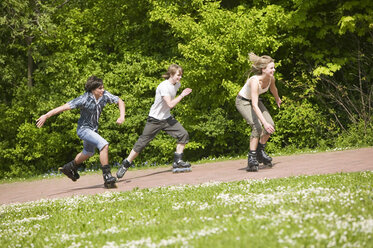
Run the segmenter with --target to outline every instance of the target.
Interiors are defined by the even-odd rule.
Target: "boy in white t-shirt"
[[[185,162],[182,160],[184,147],[189,140],[189,134],[178,121],[170,114],[170,110],[178,104],[183,98],[191,93],[193,89],[185,88],[179,96],[175,97],[177,92],[181,85],[180,81],[183,73],[183,69],[179,65],[173,64],[168,68],[168,72],[161,77],[167,79],[159,84],[156,90],[155,100],[150,110],[146,125],[141,136],[135,144],[128,157],[122,162],[120,167],[117,172],[117,177],[122,178],[130,166],[132,162],[151,140],[153,140],[158,132],[162,130],[178,140],[176,150],[174,157],[173,168],[175,172],[180,170],[181,171],[190,169],[190,163]]]

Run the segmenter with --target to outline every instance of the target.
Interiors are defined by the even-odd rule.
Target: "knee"
[[[82,155],[83,153],[84,159],[85,160],[93,156],[95,153],[96,152],[92,151],[83,150]]]
[[[185,130],[183,130],[178,137],[178,143],[185,144],[189,142],[189,135],[187,131]]]
[[[253,125],[252,128],[251,137],[254,138],[259,138],[261,136],[263,129],[261,125]]]
[[[109,144],[106,144],[105,146],[101,148],[100,152],[108,152],[109,148]]]

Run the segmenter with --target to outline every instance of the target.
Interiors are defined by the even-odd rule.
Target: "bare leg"
[[[100,152],[100,161],[102,166],[107,165],[109,164],[109,160],[108,151],[109,149],[107,144]]]
[[[78,154],[77,154],[74,160],[76,165],[83,163],[83,162],[89,158],[90,158],[90,155],[86,155],[81,152]]]
[[[264,134],[266,135],[263,134],[260,139],[260,143],[262,144],[266,144],[266,143],[268,140],[270,136],[270,134]]]
[[[132,163],[132,161],[140,154],[138,153],[133,150],[132,149],[128,157],[127,156],[127,160],[131,163]]]
[[[251,138],[250,143],[250,150],[255,151],[257,149],[259,138]]]
[[[185,149],[185,144],[177,144],[176,151],[176,153],[180,153],[179,154],[183,153],[184,147]]]

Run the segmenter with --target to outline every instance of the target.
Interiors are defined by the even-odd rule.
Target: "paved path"
[[[307,175],[324,174],[342,172],[373,171],[373,147],[354,150],[339,151],[299,155],[274,157],[274,167],[270,169],[265,167],[258,172],[246,172],[246,160],[234,160],[196,165],[192,166],[192,172],[188,173],[173,174],[170,168],[158,168],[142,170],[129,170],[122,179],[117,182],[117,188],[113,189],[105,189],[103,186],[103,179],[101,175],[84,175],[77,182],[73,182],[66,177],[40,180],[31,182],[19,182],[7,184],[0,184],[0,204],[7,204],[21,202],[33,201],[41,199],[59,198],[77,195],[102,193],[106,191],[127,191],[136,188],[147,188],[163,186],[186,184],[198,184],[213,181],[235,181],[247,179],[253,179],[276,178],[303,175]]]

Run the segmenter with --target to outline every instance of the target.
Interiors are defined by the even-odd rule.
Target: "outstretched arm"
[[[71,109],[70,105],[67,103],[63,105],[56,108],[41,116],[37,119],[37,123],[36,124],[38,128],[41,128],[44,124],[46,120],[52,116],[53,116],[60,113]]]
[[[192,91],[193,90],[189,88],[185,88],[182,93],[177,97],[172,100],[171,101],[171,96],[163,96],[163,98],[166,103],[170,108],[171,109],[177,105],[185,96],[189,95]]]
[[[119,110],[120,112],[120,116],[117,120],[116,123],[118,124],[122,124],[125,120],[125,104],[123,100],[119,98],[118,103]]]

